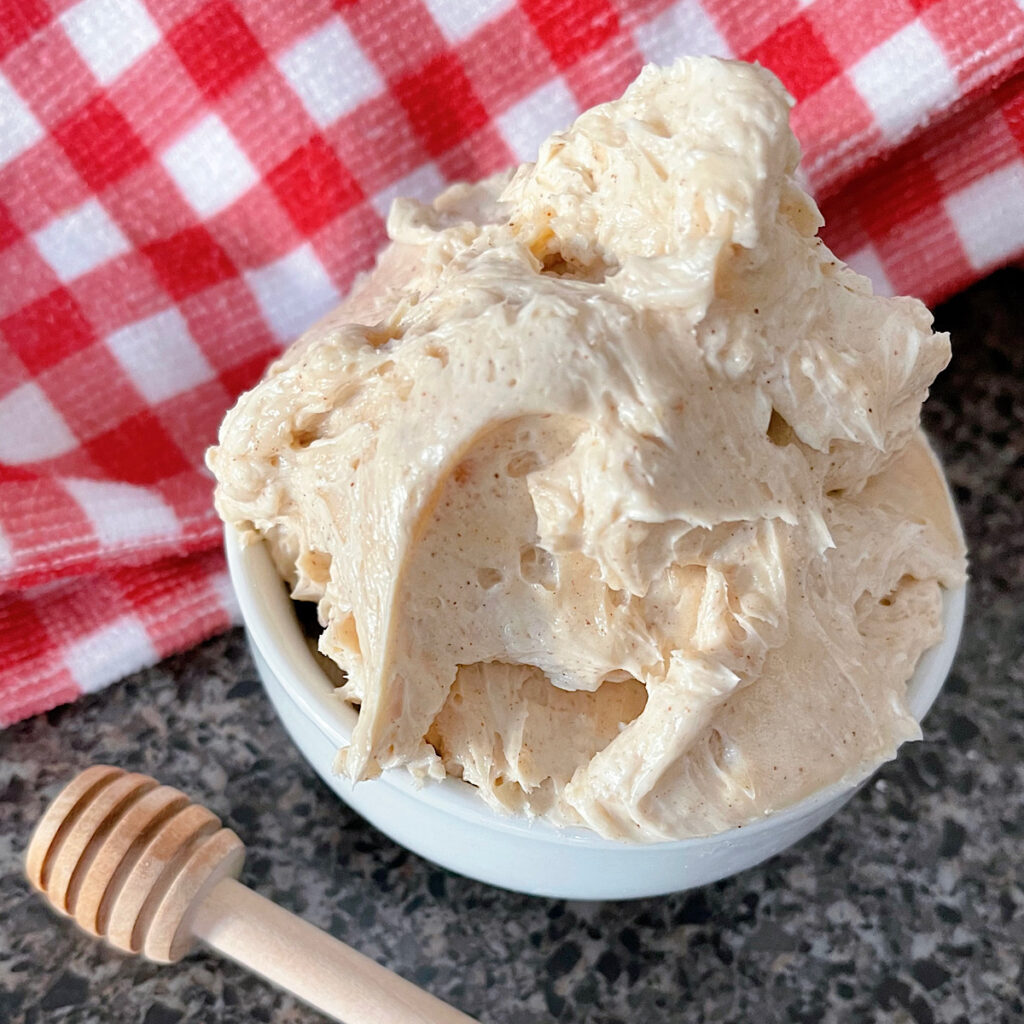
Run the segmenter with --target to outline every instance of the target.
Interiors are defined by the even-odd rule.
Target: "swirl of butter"
[[[543,144],[536,162],[474,185],[454,185],[431,205],[396,200],[387,224],[392,243],[342,307],[301,338],[231,410],[208,460],[218,479],[217,508],[250,539],[265,538],[296,599],[318,601],[321,651],[347,673],[338,696],[359,706],[358,725],[337,766],[356,780],[403,765],[420,778],[465,777],[493,807],[588,826],[607,836],[648,841],[710,832],[753,819],[840,778],[861,777],[919,732],[904,703],[905,684],[919,656],[940,635],[941,588],[963,580],[963,547],[940,472],[918,433],[920,406],[951,351],[919,301],[878,298],[816,238],[821,216],[794,179],[800,151],[788,124],[789,97],[770,72],[740,63],[689,57],[664,70],[648,66],[619,100],[594,108]]]

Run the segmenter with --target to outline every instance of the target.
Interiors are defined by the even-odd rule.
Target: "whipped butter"
[[[388,220],[391,243],[345,304],[301,338],[228,415],[208,460],[218,480],[216,508],[248,540],[265,539],[296,599],[319,602],[320,650],[347,673],[338,697],[359,706],[358,723],[337,765],[355,780],[401,765],[420,778],[464,777],[494,807],[592,828],[605,836],[648,841],[714,832],[782,807],[831,782],[863,777],[920,731],[905,703],[906,683],[921,653],[941,637],[942,589],[963,583],[965,554],[945,485],[917,425],[928,386],[950,357],[949,341],[916,299],[878,297],[816,237],[821,215],[794,178],[800,151],[788,123],[789,100],[777,78],[755,66],[703,58],[645,70],[618,101],[594,108],[543,144],[536,162],[476,184],[452,186],[430,205],[398,199]]]

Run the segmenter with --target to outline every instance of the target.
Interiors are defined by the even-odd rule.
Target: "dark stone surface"
[[[93,762],[114,762],[181,787],[223,816],[248,844],[244,881],[489,1024],[725,1021],[956,1024],[1022,1021],[1024,774],[1019,759],[1024,731],[1024,350],[1024,272],[1004,270],[939,310],[939,325],[954,332],[955,361],[936,386],[924,420],[947,465],[968,534],[972,569],[967,625],[953,674],[925,725],[926,741],[909,746],[835,818],[796,847],[757,868],[699,891],[630,903],[582,904],[518,896],[451,875],[396,847],[340,804],[293,749],[259,687],[240,631],[232,632],[75,704],[0,732],[0,1020],[13,1024],[169,1024],[173,1022],[312,1022],[322,1019],[234,966],[200,954],[170,968],[121,957],[52,915],[28,889],[18,859],[44,805],[74,772]]]

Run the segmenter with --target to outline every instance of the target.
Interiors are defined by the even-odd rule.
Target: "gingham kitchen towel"
[[[450,180],[478,177],[533,155],[539,141],[590,105],[616,96],[646,61],[666,63],[685,53],[709,53],[757,60],[777,72],[797,100],[792,122],[804,146],[807,178],[829,221],[826,237],[838,252],[885,290],[916,293],[933,302],[1024,250],[1024,10],[1017,0],[405,0],[10,0],[0,5],[0,724],[50,708],[225,628],[236,617],[202,458],[232,397],[255,381],[268,358],[335,302],[383,243],[385,210],[396,194],[428,198]]]

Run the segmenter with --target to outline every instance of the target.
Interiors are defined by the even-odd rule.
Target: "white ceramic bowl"
[[[795,843],[831,816],[856,792],[858,786],[836,785],[822,790],[796,804],[743,827],[702,838],[643,845],[606,840],[582,829],[559,829],[545,822],[498,815],[479,798],[470,784],[453,779],[418,787],[404,771],[387,771],[379,778],[354,785],[331,770],[337,750],[347,744],[358,713],[332,694],[333,686],[308,646],[290,598],[263,543],[244,548],[231,528],[225,533],[228,563],[257,667],[268,694],[296,745],[323,779],[347,804],[396,842],[445,868],[494,885],[534,895],[591,900],[652,896],[700,886],[755,865]],[[941,644],[925,653],[909,683],[909,707],[920,721],[941,689],[955,653],[964,616],[965,589],[944,594],[945,637]]]

